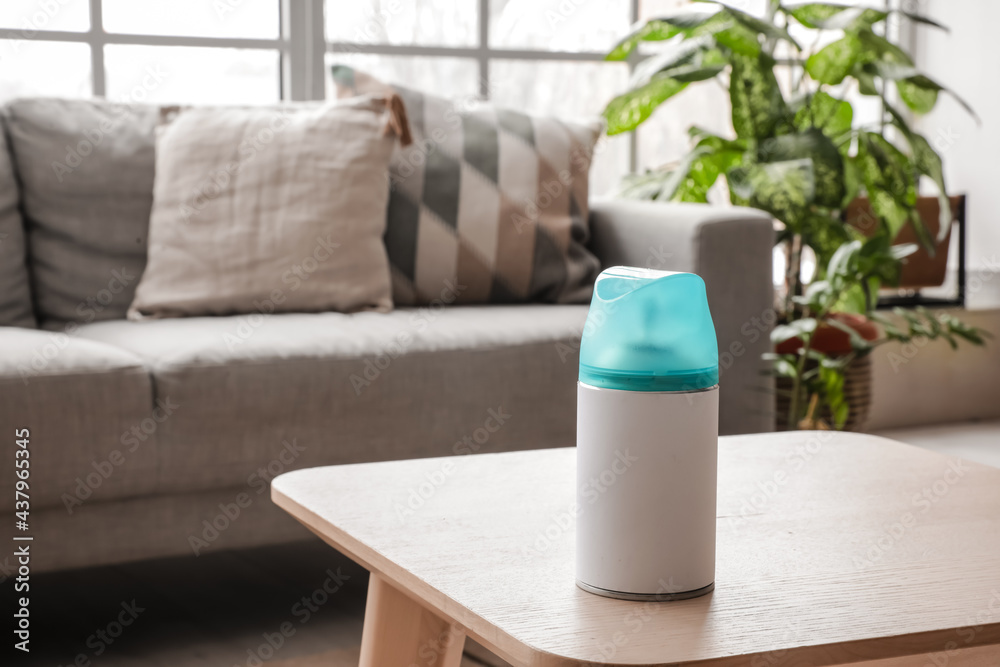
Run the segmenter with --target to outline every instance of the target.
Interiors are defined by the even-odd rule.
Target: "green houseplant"
[[[779,0],[769,0],[763,18],[714,1],[697,3],[684,11],[646,21],[617,44],[606,59],[626,60],[644,41],[669,41],[666,48],[637,63],[627,91],[609,102],[604,112],[609,136],[634,130],[662,104],[692,84],[713,81],[728,89],[734,136],[719,136],[693,125],[689,131],[693,148],[676,166],[632,176],[624,184],[622,196],[668,201],[707,202],[710,188],[724,178],[731,202],[767,211],[783,225],[776,238],[786,255],[785,287],[772,340],[779,350],[772,356],[780,390],[786,393],[784,427],[843,427],[851,411],[844,396],[845,368],[881,343],[924,337],[983,344],[986,333],[967,326],[952,316],[900,309],[892,320],[874,312],[879,287],[898,283],[901,261],[918,246],[892,244],[902,227],[911,223],[921,244],[933,253],[935,241],[915,207],[921,177],[933,182],[941,203],[940,237],[949,233],[951,216],[941,159],[928,140],[909,125],[907,114],[931,111],[945,87],[917,70],[910,54],[885,37],[888,20],[899,16],[944,30],[936,21],[909,12],[824,3],[785,5]],[[852,91],[881,100],[882,116],[871,125],[856,124],[852,105],[845,99]],[[868,197],[874,219],[863,231],[843,222],[845,207],[862,194]],[[850,342],[850,353],[833,355],[818,346],[821,332],[840,331]],[[862,336],[847,314],[882,324],[878,337]],[[802,260],[806,247],[815,255],[816,270],[807,285],[803,279]],[[779,86],[778,72],[791,83]]]

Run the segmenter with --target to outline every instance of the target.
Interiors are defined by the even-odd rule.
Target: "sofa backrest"
[[[5,113],[11,151],[21,184],[22,206],[26,225],[30,275],[37,318],[48,328],[124,317],[146,262],[148,223],[152,204],[155,164],[154,139],[160,111],[158,106],[116,104],[100,100],[24,99],[9,102]]]
[[[5,133],[0,125],[0,326],[35,327],[36,323],[32,305],[26,261],[26,241],[23,221],[19,209],[19,190]]]

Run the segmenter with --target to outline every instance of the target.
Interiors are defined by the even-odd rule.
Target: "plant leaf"
[[[923,74],[919,74],[908,78],[904,81],[909,84],[923,91],[944,91],[963,107],[978,124],[982,122],[970,104],[950,89],[946,88]]]
[[[870,26],[887,18],[886,12],[862,7],[853,7],[840,4],[820,3],[809,3],[785,8],[786,12],[790,14],[800,23],[806,27],[816,29],[841,30],[860,25]]]
[[[669,39],[679,33],[679,29],[664,22],[655,20],[649,20],[635,25],[627,35],[614,45],[612,49],[605,57],[605,61],[624,61],[636,49],[641,41],[655,41]]]
[[[913,60],[902,48],[881,36],[876,34],[869,28],[862,28],[855,32],[863,47],[859,59],[866,63],[880,61],[884,63],[913,66]]]
[[[643,200],[655,200],[662,188],[663,182],[671,174],[670,170],[651,170],[643,173],[627,174],[623,177],[615,196],[619,198]]]
[[[854,350],[867,350],[872,348],[871,343],[860,335],[856,330],[840,320],[833,318],[827,318],[824,323],[847,334]]]
[[[862,45],[858,37],[852,34],[848,34],[840,39],[829,44],[809,57],[806,62],[805,68],[810,77],[819,82],[830,85],[835,85],[841,83],[847,75],[851,73],[861,51]]]
[[[891,255],[896,259],[902,259],[911,255],[918,250],[918,245],[913,243],[906,244],[892,245],[890,251]]]
[[[871,132],[863,132],[858,135],[858,152],[856,163],[859,167],[874,213],[886,223],[891,238],[895,238],[899,231],[907,222],[916,203],[916,183],[912,175],[913,169],[908,158],[880,134]]]
[[[909,11],[898,9],[892,9],[890,11],[904,16],[912,21],[937,28],[942,30],[945,32],[950,32],[948,27],[926,16],[914,13]]]
[[[720,8],[697,8],[685,6],[674,13],[651,18],[644,22],[636,23],[627,35],[616,44],[604,59],[610,61],[624,61],[638,46],[641,41],[661,41],[670,39],[680,34],[695,36],[698,31],[709,24],[719,22],[721,17],[730,25],[733,21],[728,16],[720,17]]]
[[[709,152],[708,149],[700,148],[696,148],[695,150],[687,154],[664,182],[656,198],[657,200],[666,201],[671,199],[683,182],[688,176],[692,166],[697,159]]]
[[[808,158],[781,162],[763,163],[730,169],[726,176],[734,203],[746,204],[768,212],[793,229],[800,229],[810,206],[815,198],[816,189],[812,159]]]
[[[939,230],[936,242],[939,243],[949,234],[953,217],[944,177],[943,167],[941,158],[929,143],[926,138],[911,129],[902,114],[888,101],[883,100],[884,107],[890,113],[894,124],[906,138],[910,146],[914,165],[919,173],[928,177],[934,182],[938,190],[939,210]],[[922,218],[919,224],[924,224]]]
[[[802,229],[802,242],[812,248],[816,255],[818,277],[825,276],[826,267],[834,252],[845,243],[850,242],[852,238],[849,227],[836,217],[813,213],[808,218]],[[813,285],[825,281],[814,279],[810,284],[810,289]],[[807,288],[806,295],[811,294]]]
[[[833,97],[825,92],[819,91],[807,99],[805,105],[796,112],[794,124],[797,129],[804,130],[811,128],[817,128],[830,138],[836,138],[850,130],[853,122],[853,109],[850,103]]]
[[[805,27],[813,29],[819,29],[821,24],[842,12],[846,7],[842,5],[837,5],[825,3],[810,3],[786,7],[784,10]]]
[[[919,172],[929,177],[935,184],[938,190],[939,210],[939,229],[936,241],[939,243],[945,239],[950,231],[953,218],[951,207],[951,202],[947,194],[941,158],[922,135],[913,133],[907,137],[913,153],[914,164]]]
[[[938,95],[938,90],[931,88],[922,88],[908,79],[902,79],[895,82],[900,98],[908,107],[921,114],[925,114],[931,111],[937,103]]]
[[[761,47],[757,33],[734,21],[732,25],[713,34],[716,43],[731,50],[732,52],[756,58],[761,52]]]
[[[776,345],[796,337],[801,338],[807,337],[814,332],[817,326],[817,320],[813,318],[802,318],[783,325],[778,325],[774,327],[771,333],[771,340],[772,344]]]
[[[775,24],[761,19],[728,5],[724,5],[723,11],[730,15],[739,23],[750,30],[763,35],[768,38],[779,40],[783,40],[793,45],[796,49],[801,50],[801,47],[798,43],[789,33],[786,29]]]
[[[852,74],[858,82],[859,87],[859,91],[862,95],[871,96],[880,96],[880,92],[875,83],[874,75],[864,69],[860,64],[856,64],[852,71]]]
[[[703,153],[692,162],[687,176],[679,185],[672,195],[672,201],[707,203],[708,193],[717,180],[719,176],[740,163],[743,157],[743,151],[723,149]]]
[[[809,129],[802,133],[781,135],[759,142],[756,158],[760,162],[783,162],[800,159],[809,158],[813,167],[814,202],[822,206],[833,208],[839,206],[844,196],[843,161],[839,151],[829,138],[817,129]]]
[[[778,127],[786,122],[789,114],[773,70],[774,60],[762,52],[756,59],[738,54],[732,56],[732,71],[730,77],[730,93],[732,120],[733,126],[739,138],[763,138],[774,135]]]
[[[851,266],[857,262],[857,257],[861,250],[862,243],[856,240],[842,245],[834,254],[827,267],[827,275],[829,279],[846,276],[853,272]]]
[[[702,81],[715,77],[725,69],[724,65],[701,65],[683,65],[679,67],[671,69],[664,73],[672,79],[685,83],[690,83]]]
[[[718,9],[705,9],[694,11],[679,11],[674,14],[650,19],[644,22],[636,23],[627,35],[619,41],[615,45],[604,59],[608,61],[621,61],[626,59],[638,46],[641,41],[661,41],[670,39],[685,31],[689,30],[705,23],[718,14]]]
[[[712,40],[706,36],[682,41],[676,44],[671,44],[668,50],[654,55],[641,62],[636,66],[628,84],[630,90],[635,90],[649,83],[655,75],[695,62],[704,50],[711,45]]]
[[[748,151],[752,142],[744,139],[729,139],[721,137],[697,126],[691,126],[688,130],[689,136],[696,141],[697,146],[709,148],[716,151],[723,150],[742,152]]]
[[[788,377],[793,378],[797,373],[796,366],[783,356],[774,360],[774,370],[777,376],[782,377]]]
[[[938,91],[943,91],[947,93],[961,105],[978,123],[980,119],[973,109],[966,101],[950,90],[918,71],[911,65],[882,61],[877,61],[864,65],[866,70],[883,78],[896,82],[901,96],[905,94],[911,99],[903,98],[907,104],[919,112],[924,108],[933,108],[933,103],[926,107],[931,97],[927,94],[934,92],[933,100],[936,101]],[[899,89],[898,84],[904,81],[904,87]]]
[[[657,107],[664,101],[682,91],[689,84],[667,77],[654,78],[654,79],[644,86],[636,90],[630,91],[618,96],[609,102],[603,113],[607,123],[607,132],[609,136],[633,130],[650,116]]]

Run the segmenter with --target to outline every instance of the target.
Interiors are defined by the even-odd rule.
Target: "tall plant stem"
[[[797,295],[799,290],[802,244],[801,234],[795,234],[786,243],[785,252],[786,256],[784,312],[789,322],[795,319],[794,304],[793,297]]]
[[[793,381],[792,393],[789,406],[788,421],[788,430],[796,430],[799,419],[798,416],[803,383],[802,379],[806,369],[806,365],[811,347],[812,338],[815,332],[813,332],[806,338],[796,366],[796,371]]]
[[[789,322],[797,318],[793,298],[799,290],[800,273],[802,246],[802,238],[800,234],[795,234],[786,242],[785,303],[784,309],[786,317]],[[812,335],[810,334],[804,342],[804,348],[800,353],[793,382],[792,393],[789,406],[788,423],[788,430],[794,430],[797,426],[803,375],[805,371],[805,364],[811,347]]]

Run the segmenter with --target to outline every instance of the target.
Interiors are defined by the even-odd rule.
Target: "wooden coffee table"
[[[720,440],[717,579],[714,594],[679,602],[633,602],[597,597],[574,585],[574,523],[575,449],[560,449],[314,468],[281,475],[272,483],[273,500],[334,547],[371,571],[361,656],[363,667],[458,666],[465,637],[471,637],[514,665],[678,665],[763,667],[858,664],[874,667],[994,667],[1000,664],[1000,469],[960,461],[878,437],[821,432],[728,437]]]

